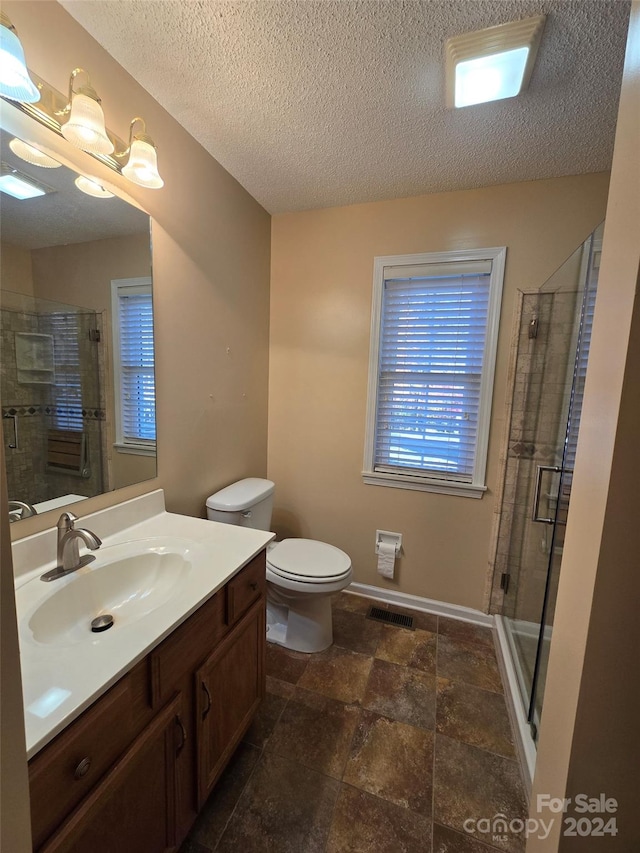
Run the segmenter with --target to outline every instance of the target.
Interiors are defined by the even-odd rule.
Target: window
[[[112,311],[116,422],[116,447],[122,452],[154,455],[156,440],[154,359],[152,290],[150,278],[112,280]]]
[[[375,258],[374,287],[364,483],[448,493],[480,498],[486,489],[484,481],[500,305],[506,248],[502,247],[469,251]]]
[[[74,313],[51,313],[42,317],[41,325],[53,338],[54,368],[53,397],[53,425],[55,429],[83,432],[81,375],[80,368],[79,335],[78,316]]]

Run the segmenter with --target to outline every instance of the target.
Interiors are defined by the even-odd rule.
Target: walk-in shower
[[[3,290],[0,312],[0,387],[2,399],[2,417],[8,491],[12,505],[11,520],[18,520],[38,511],[54,508],[51,502],[65,495],[67,503],[75,499],[100,494],[105,488],[104,478],[105,440],[102,429],[105,407],[103,396],[105,364],[97,345],[101,338],[102,317],[94,311],[35,298],[31,296]]]
[[[514,341],[511,407],[503,493],[495,559],[492,609],[498,616],[498,626],[505,658],[515,681],[515,700],[529,726],[530,742],[536,742],[543,702],[545,681],[570,495],[597,285],[602,229],[601,225],[536,293],[522,293],[518,335]],[[536,750],[528,749],[530,766]]]

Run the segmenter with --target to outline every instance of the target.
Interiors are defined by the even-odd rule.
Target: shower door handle
[[[539,522],[551,524],[555,523],[555,518],[547,517],[541,517],[539,514],[539,506],[541,494],[541,489],[542,477],[545,472],[561,473],[562,468],[557,466],[546,466],[538,465],[536,472],[536,484],[533,505],[532,520],[535,522]]]
[[[14,441],[8,444],[9,449],[18,449],[18,416],[6,413],[3,417],[6,419],[12,419],[13,423]]]

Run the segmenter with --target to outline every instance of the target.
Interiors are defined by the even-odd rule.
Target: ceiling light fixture
[[[105,118],[101,106],[101,101],[91,84],[88,73],[81,68],[77,68],[70,74],[69,87],[69,101],[63,113],[69,112],[69,119],[61,128],[61,135],[75,146],[87,152],[106,155],[114,152],[114,145],[107,135],[105,125]],[[85,74],[87,78],[87,83],[79,87],[76,92],[73,87],[75,79],[79,74]]]
[[[9,147],[14,154],[23,160],[31,164],[44,168],[59,168],[62,164],[42,152],[38,149],[17,138],[13,138],[9,143]]]
[[[74,182],[78,189],[91,196],[97,198],[113,198],[114,194],[108,191],[97,182],[84,176],[81,175],[76,178]]]
[[[31,79],[27,68],[23,49],[14,27],[5,12],[0,12],[0,95],[11,100],[32,103],[39,101],[40,93]]]
[[[154,189],[160,188],[165,184],[158,172],[156,147],[151,137],[147,134],[145,121],[140,117],[135,117],[130,123],[129,146],[125,151],[116,153],[116,157],[123,157],[128,154],[129,158],[126,164],[122,169],[122,174],[131,181],[143,187]],[[134,135],[133,130],[136,123],[141,123],[142,130]]]
[[[488,28],[448,39],[445,45],[447,81],[447,107],[463,107],[517,96],[528,84],[535,61],[545,22],[546,16],[542,15]]]
[[[45,195],[50,189],[40,184],[18,170],[3,162],[0,165],[0,191],[9,195],[19,200],[25,200]]]

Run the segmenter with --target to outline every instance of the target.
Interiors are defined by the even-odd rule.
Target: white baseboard
[[[448,617],[488,627],[494,627],[494,617],[474,609],[387,589],[360,583],[352,582],[345,591],[368,597],[376,600],[420,611]]]

